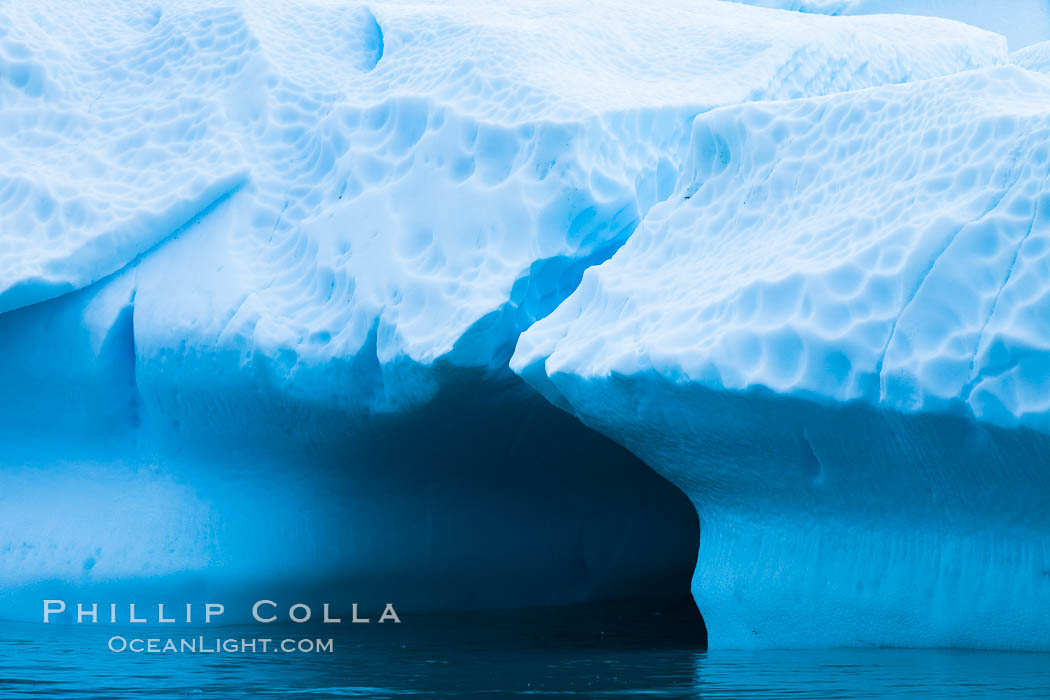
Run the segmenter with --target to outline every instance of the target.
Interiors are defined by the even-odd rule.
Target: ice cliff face
[[[779,588],[760,576],[750,597],[725,586],[756,539],[770,542],[769,566],[834,565],[834,556],[800,553],[777,538],[816,548],[805,527],[852,521],[873,553],[887,553],[876,523],[920,524],[929,547],[940,545],[945,522],[911,517],[940,490],[930,466],[917,482],[903,464],[942,433],[886,417],[918,410],[1003,425],[1009,449],[1042,459],[1041,443],[1016,427],[1042,429],[1038,269],[1044,79],[1008,67],[1004,38],[960,23],[921,17],[831,17],[710,1],[643,6],[624,3],[435,4],[193,3],[18,3],[0,13],[0,284],[0,580],[3,615],[18,616],[40,586],[111,589],[147,579],[170,587],[255,592],[276,580],[342,586],[429,607],[544,604],[649,593],[666,596],[693,564],[697,518],[682,496],[623,449],[548,405],[508,369],[508,358],[541,393],[639,455],[693,499],[706,527],[694,589],[723,644],[959,641],[933,629],[895,593],[912,635],[891,626],[869,639],[851,639],[849,622],[819,633],[800,623],[749,636],[739,630],[814,583],[791,579]],[[816,479],[836,463],[805,415],[838,436],[855,418],[837,412],[852,400],[885,429],[904,515],[884,518],[855,484],[820,491],[764,471],[784,463]],[[958,561],[970,567],[988,556],[1045,557],[1045,549],[1006,551],[961,534]],[[1007,594],[994,571],[973,604],[990,618]],[[725,455],[771,430],[740,480]],[[1021,627],[1009,625],[962,642],[1013,645]],[[1004,502],[1024,528],[1046,531],[1031,505]],[[824,601],[844,606],[878,597],[850,588]],[[986,472],[1006,492],[1022,474],[1005,467]],[[827,519],[797,517],[806,503],[834,504]],[[766,501],[783,503],[753,529],[744,525]],[[708,406],[735,421],[707,425]],[[972,514],[948,500],[943,519]],[[1041,579],[1022,579],[1022,595],[1038,593]],[[827,580],[854,585],[847,567]]]

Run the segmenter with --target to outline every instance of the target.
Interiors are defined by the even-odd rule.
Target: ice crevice
[[[898,313],[891,323],[888,338],[876,364],[876,372],[880,379],[880,400],[887,400],[886,377],[884,373],[884,365],[887,353],[893,344],[898,324],[913,303],[941,259],[969,226],[979,226],[1000,206],[1020,180],[1021,174],[1018,164],[1019,154],[1015,151],[1011,156],[1011,164],[1008,169],[1011,179],[999,194],[995,195],[985,210],[974,221],[963,224],[947,239],[942,249],[932,256],[929,266],[920,274],[912,291],[905,297]],[[1003,283],[1004,287],[1009,277],[1009,269]],[[994,311],[994,300],[989,318]],[[1022,144],[1027,138],[1027,134],[1021,140]],[[1019,245],[1023,245],[1025,235]],[[979,349],[975,348],[974,357]],[[1000,295],[997,291],[995,299]],[[987,321],[981,327],[987,326]],[[981,337],[978,333],[978,343]],[[1016,262],[1016,257],[1011,266]]]
[[[1022,235],[1015,249],[1002,283],[996,291],[988,314],[978,332],[971,361],[971,376],[970,380],[963,389],[961,396],[964,401],[968,401],[975,387],[987,376],[995,372],[999,374],[1012,368],[1011,367],[997,368],[988,365],[978,370],[978,357],[981,351],[981,346],[987,329],[998,308],[1002,295],[1008,284],[1021,257],[1021,251],[1032,235],[1039,221],[1040,210],[1047,204],[1045,199],[1039,198],[1034,204],[1032,216],[1026,232]],[[1050,178],[1050,176],[1043,181],[1038,191],[1043,191]]]

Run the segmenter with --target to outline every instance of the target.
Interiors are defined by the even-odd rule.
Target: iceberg
[[[731,646],[890,645],[1045,649],[1050,635],[1050,519],[1045,505],[1050,494],[1050,407],[1046,390],[1050,356],[1045,323],[1050,206],[1045,186],[1050,172],[1050,79],[1015,67],[999,67],[920,82],[816,98],[725,107],[694,120],[689,159],[671,197],[651,210],[629,241],[606,263],[587,270],[579,287],[558,309],[523,333],[510,365],[554,402],[623,444],[689,494],[701,517],[701,539],[693,590],[713,643]]]
[[[1037,212],[1045,79],[1013,65],[1002,35],[935,17],[808,15],[711,0],[643,5],[632,3],[237,2],[75,3],[51,0],[0,7],[0,456],[0,618],[37,619],[40,598],[131,602],[142,587],[190,603],[350,589],[363,605],[396,601],[398,611],[549,605],[625,598],[670,599],[691,587],[718,645],[960,643],[1019,647],[1043,637],[1046,555],[1040,370]],[[1035,605],[1023,621],[1002,613],[1009,598]],[[924,590],[937,601],[934,625],[914,607]],[[910,575],[938,556],[921,590]],[[968,604],[974,620],[943,622]],[[821,610],[838,610],[840,625],[817,620]],[[826,586],[818,603],[798,602]]]

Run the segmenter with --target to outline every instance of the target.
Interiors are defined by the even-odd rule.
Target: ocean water
[[[263,626],[164,630],[4,623],[0,628],[0,698],[282,698],[396,698],[519,697],[794,698],[981,697],[1050,697],[1050,655],[959,650],[861,649],[737,651],[702,651],[693,625],[682,619],[587,620],[554,609],[521,613],[478,613],[470,615],[406,616],[400,625]],[[147,637],[263,638],[332,639],[331,653],[113,653],[106,648],[112,635]]]

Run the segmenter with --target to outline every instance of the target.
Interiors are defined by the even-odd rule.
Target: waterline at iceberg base
[[[1047,651],[1050,640],[1050,286],[1050,78],[1041,73],[1045,44],[1012,54],[1004,36],[946,19],[908,15],[825,16],[712,0],[642,3],[231,2],[172,0],[153,6],[52,1],[0,7],[0,199],[0,618],[26,625],[39,619],[41,599],[204,603],[219,597],[244,615],[251,601],[395,603],[404,621],[427,615],[619,606],[649,615],[672,609],[713,648],[917,646]]]

